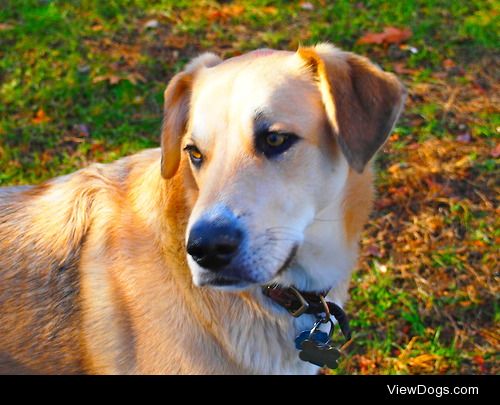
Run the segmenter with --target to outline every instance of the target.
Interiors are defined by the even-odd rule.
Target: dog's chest
[[[234,325],[228,336],[233,351],[232,355],[246,372],[254,374],[317,374],[319,367],[299,359],[299,352],[295,347],[295,338],[300,331],[311,329],[313,322],[312,317],[306,316],[302,319],[293,319],[288,314],[283,317],[267,319],[255,319],[251,322]]]

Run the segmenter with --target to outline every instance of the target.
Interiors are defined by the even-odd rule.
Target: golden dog
[[[35,186],[0,188],[0,373],[184,373],[317,373],[318,366],[299,360],[294,344],[296,333],[312,328],[315,318],[309,313],[295,318],[263,293],[262,286],[277,285],[307,292],[330,291],[329,298],[341,306],[345,302],[351,272],[356,260],[360,232],[368,217],[373,199],[371,160],[391,132],[403,106],[405,90],[398,80],[361,57],[324,44],[294,52],[259,50],[224,61],[209,53],[199,56],[171,80],[165,92],[165,108],[160,149],[147,150],[111,164],[98,164]]]

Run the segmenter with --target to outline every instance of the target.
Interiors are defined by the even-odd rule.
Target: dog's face
[[[167,178],[174,175],[181,158],[188,159],[197,189],[197,197],[189,219],[186,236],[188,262],[196,285],[233,290],[275,282],[320,290],[332,287],[329,265],[319,264],[317,258],[328,253],[329,244],[337,244],[336,249],[350,249],[343,221],[344,214],[343,199],[351,170],[361,172],[388,135],[401,109],[403,91],[397,79],[375,68],[364,59],[326,46],[292,52],[261,50],[222,62],[214,55],[206,54],[196,59],[170,83],[165,95],[166,106],[162,142],[162,174]],[[335,234],[324,233],[317,241],[318,223],[324,227],[325,222]]]

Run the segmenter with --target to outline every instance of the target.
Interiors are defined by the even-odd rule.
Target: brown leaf
[[[113,75],[109,75],[107,79],[108,79],[109,83],[113,85],[118,83],[121,79],[119,76]]]
[[[384,36],[385,37],[383,33],[367,33],[357,41],[357,44],[382,44],[384,40]]]
[[[276,7],[272,6],[267,6],[262,9],[263,12],[267,14],[276,15],[278,13],[278,9]]]
[[[107,79],[107,76],[105,75],[97,75],[99,76],[95,76],[92,81],[94,84],[98,83]]]
[[[301,2],[299,5],[301,9],[309,11],[313,11],[314,9],[314,5],[310,2]]]
[[[412,34],[411,30],[407,28],[401,29],[394,27],[388,26],[390,27],[385,27],[382,33],[367,33],[358,40],[356,44],[398,44],[403,42],[410,38]]]
[[[229,17],[233,17],[241,15],[245,10],[244,6],[238,5],[230,5],[222,8],[222,11],[225,16]]]
[[[51,120],[46,114],[42,108],[40,108],[37,112],[35,116],[32,120],[32,123],[35,124],[40,124],[45,123],[51,121]]]
[[[45,165],[53,159],[53,155],[51,151],[47,150],[46,150],[41,154],[40,159],[41,163]]]
[[[375,205],[376,210],[379,210],[387,208],[393,205],[395,203],[389,198],[378,198],[380,199],[376,200]]]
[[[165,46],[177,49],[181,49],[185,48],[188,42],[188,37],[184,35],[183,36],[177,35],[168,35],[166,39],[165,40]]]
[[[455,62],[451,59],[447,58],[449,59],[445,59],[442,63],[443,69],[444,67],[447,71],[448,70],[456,66]]]
[[[0,23],[0,31],[9,30],[14,28],[14,26],[10,24],[4,23]]]
[[[393,174],[397,173],[400,169],[405,167],[405,164],[400,162],[399,162],[392,165],[388,168],[388,173],[389,171],[392,175]]]
[[[230,5],[222,7],[221,9],[215,9],[208,13],[207,18],[211,21],[221,20],[224,21],[231,18],[236,17],[242,14],[245,10],[244,6],[238,5]]]
[[[113,85],[119,83],[122,79],[122,78],[113,74],[104,74],[106,75],[101,75],[94,77],[92,81],[94,84],[103,81],[107,81],[111,84]]]
[[[415,74],[419,72],[419,70],[417,69],[413,69],[407,68],[404,62],[394,62],[393,65],[394,72],[400,75],[403,74]]]
[[[140,73],[136,72],[132,72],[132,73],[127,74],[125,78],[135,85],[136,84],[139,82],[146,82],[146,79]]]
[[[213,10],[208,13],[207,17],[209,21],[214,21],[220,19],[222,19],[222,14],[221,10]]]
[[[105,149],[103,144],[101,141],[97,141],[93,143],[92,144],[90,147],[90,151],[93,153],[100,152],[104,152]]]

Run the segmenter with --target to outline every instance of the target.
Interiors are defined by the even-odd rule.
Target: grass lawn
[[[326,41],[368,56],[387,70],[396,72],[409,88],[407,107],[387,146],[377,160],[378,173],[376,207],[362,239],[362,255],[351,286],[351,299],[347,307],[356,340],[346,349],[346,357],[336,373],[360,374],[415,373],[498,373],[499,323],[498,286],[498,256],[500,236],[498,198],[499,184],[498,159],[500,155],[499,74],[499,10],[496,1],[413,0],[401,1],[265,1],[107,0],[55,1],[43,0],[2,0],[0,10],[0,185],[35,183],[81,168],[94,161],[107,162],[147,147],[159,146],[163,91],[170,77],[193,56],[208,49],[226,58],[261,46],[295,50],[298,45]],[[358,40],[369,32],[380,32],[387,26],[410,29],[413,35],[401,44],[358,44]]]

